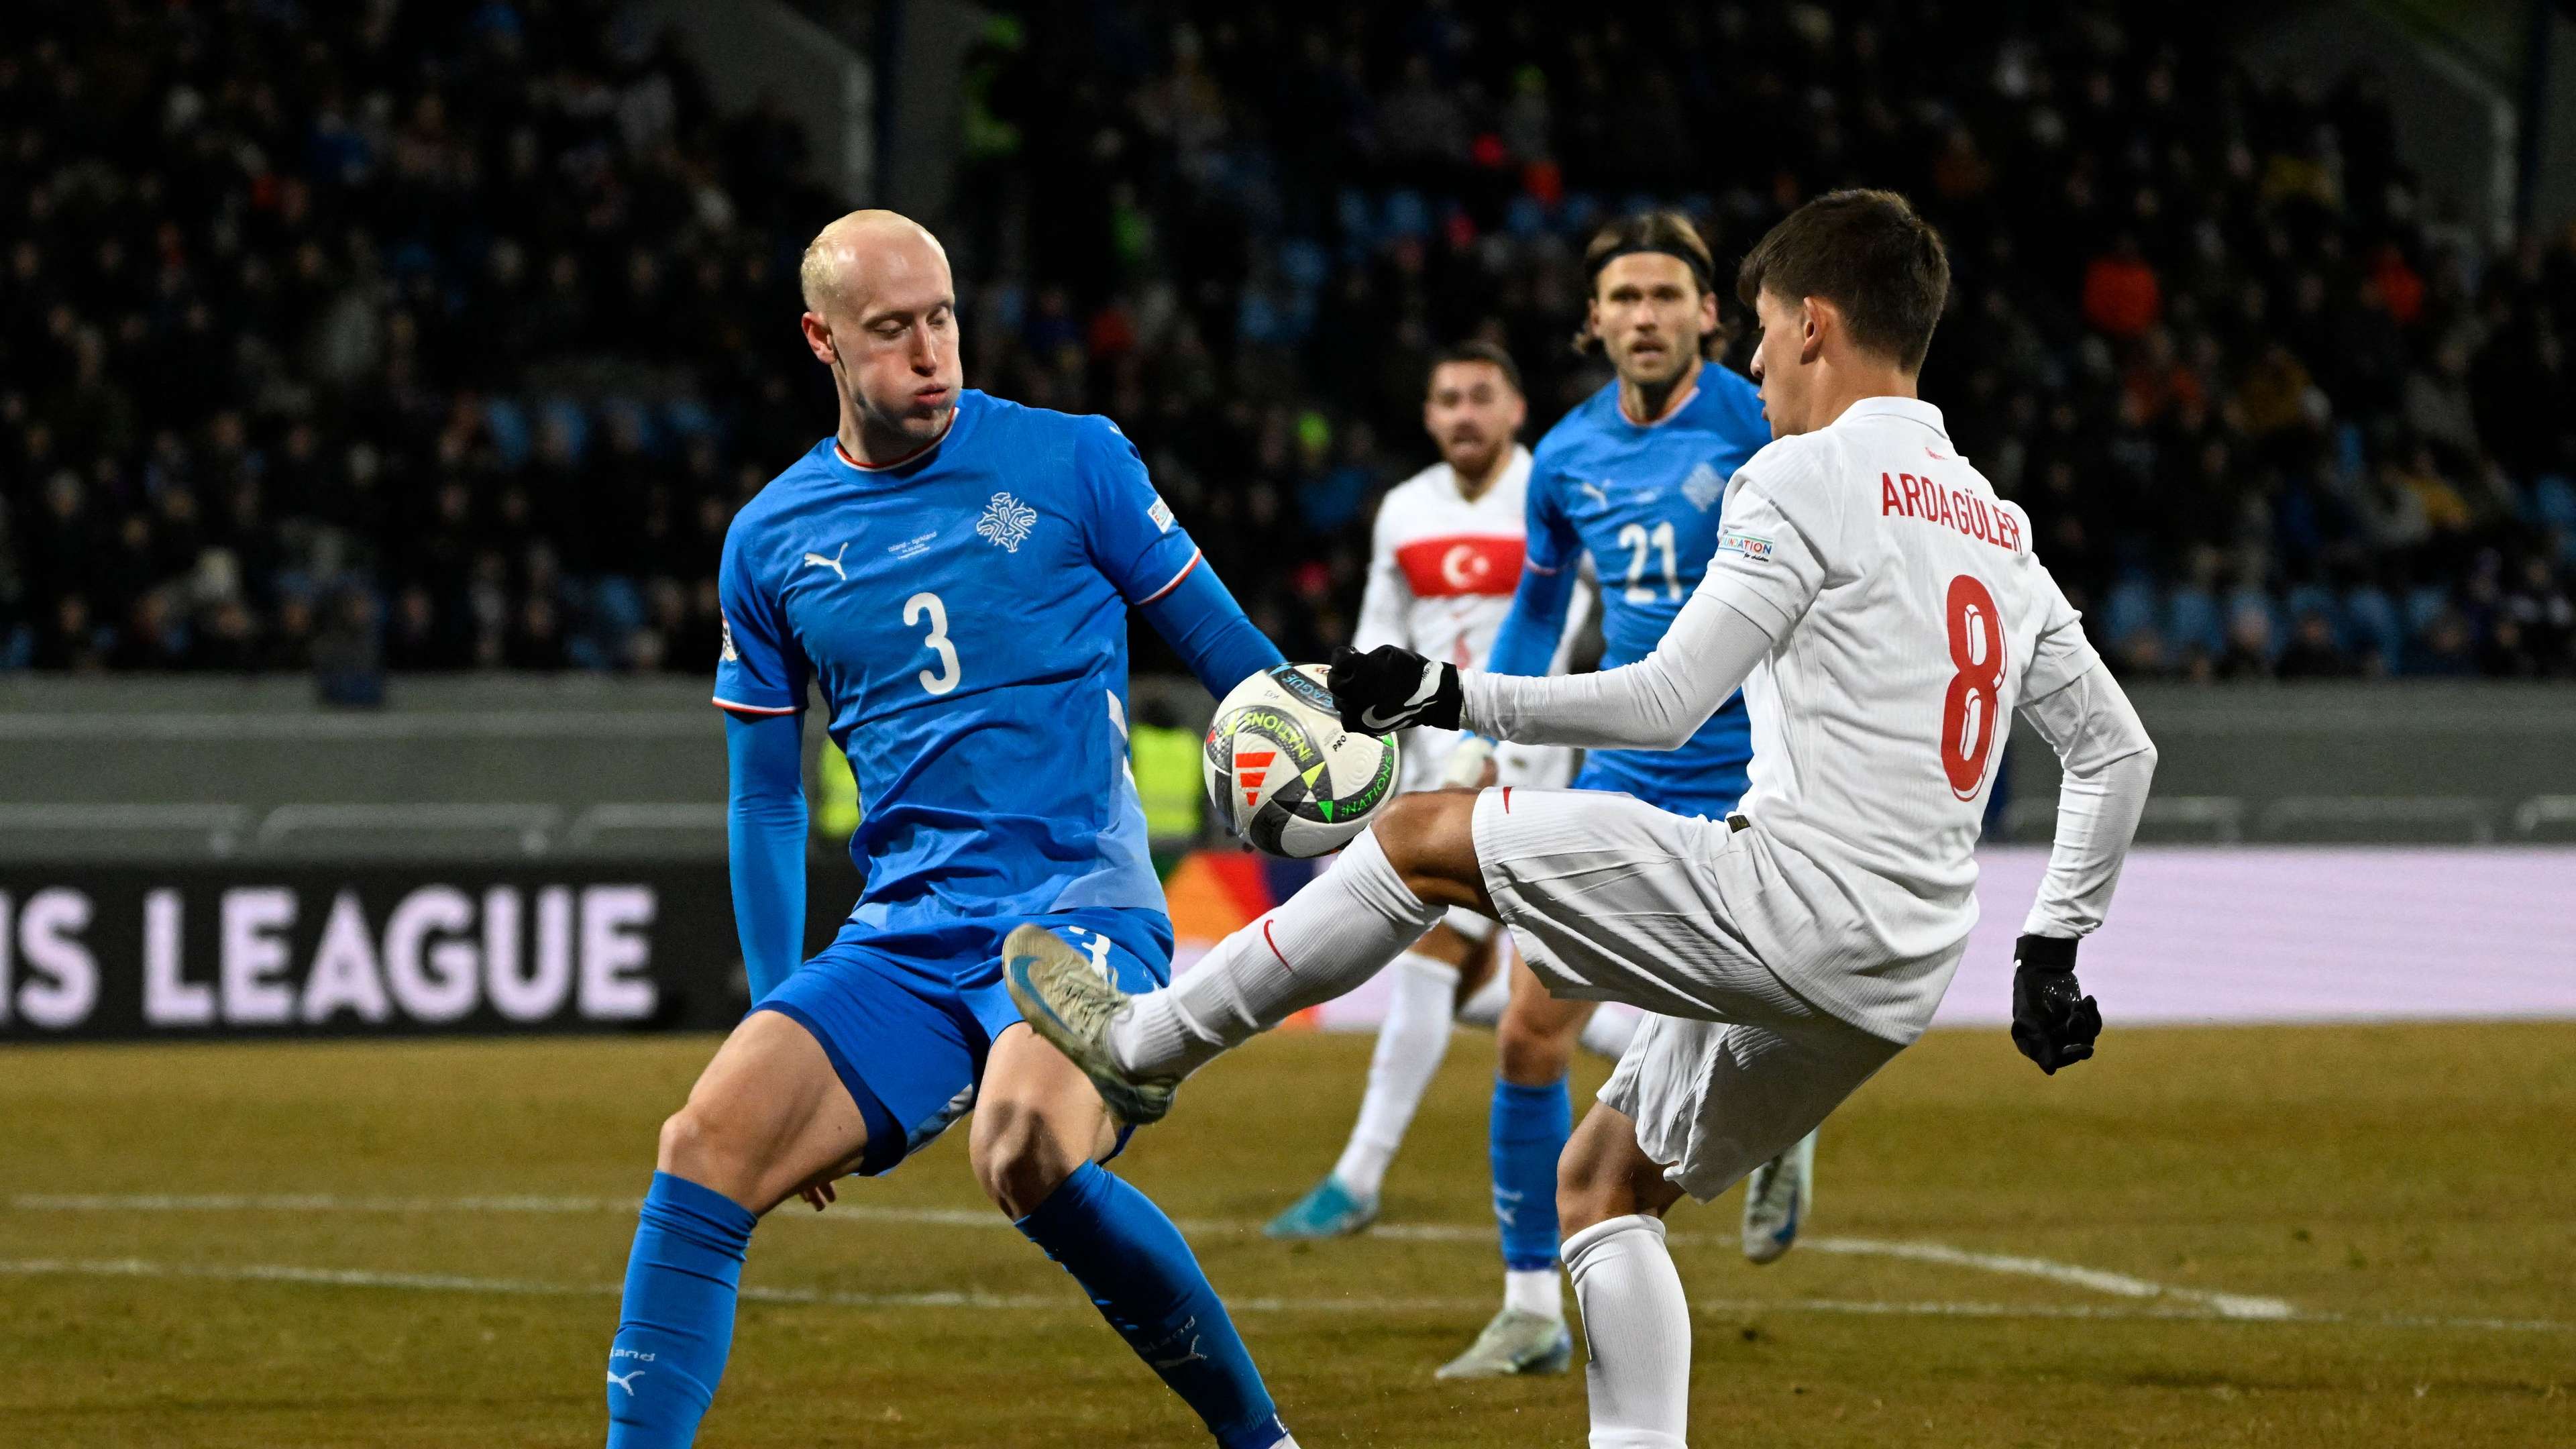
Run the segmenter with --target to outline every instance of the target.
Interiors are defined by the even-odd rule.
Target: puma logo
[[[834,556],[827,557],[815,552],[806,552],[803,556],[803,565],[807,567],[820,566],[829,568],[846,583],[846,574],[842,560],[846,553],[847,545],[846,540]]]
[[[606,1376],[608,1384],[618,1387],[629,1393],[630,1397],[634,1395],[635,1391],[632,1380],[645,1374],[647,1370],[637,1369],[624,1376],[609,1372]]]

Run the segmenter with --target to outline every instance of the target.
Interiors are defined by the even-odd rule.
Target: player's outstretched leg
[[[1283,905],[1230,936],[1173,987],[1130,997],[1104,982],[1078,953],[1040,928],[1020,927],[1004,943],[1004,977],[1013,998],[1033,1028],[1083,1069],[1121,1120],[1137,1125],[1161,1118],[1181,1077],[1306,1007],[1344,994],[1381,969],[1454,903],[1490,909],[1476,866],[1471,827],[1474,795],[1451,792],[1402,796],[1334,862],[1333,867]]]
[[[1246,1347],[1180,1231],[1148,1197],[1098,1163],[1114,1150],[1120,1135],[1102,1100],[1064,1058],[1022,1031],[1009,1029],[991,1048],[970,1134],[970,1154],[979,1182],[1022,1232],[1076,1279],[1106,1320],[1170,1389],[1197,1411],[1220,1449],[1295,1449]]]
[[[662,1128],[656,1173],[640,1213],[607,1371],[610,1449],[679,1449],[692,1443],[721,1378],[730,1349],[740,1271],[757,1217],[807,1183],[836,1176],[858,1162],[867,1141],[864,1120],[815,1039],[802,1026],[775,1012],[757,1012],[736,1028],[694,1087],[689,1100]]]
[[[1811,1131],[1788,1151],[1758,1167],[1748,1179],[1743,1210],[1741,1242],[1745,1258],[1758,1265],[1774,1262],[1785,1256],[1794,1243],[1813,1202],[1813,1169],[1817,1132]]]

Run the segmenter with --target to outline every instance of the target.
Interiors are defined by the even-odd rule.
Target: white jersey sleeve
[[[1687,742],[1738,687],[1775,643],[1771,634],[1760,624],[1710,595],[1703,583],[1647,657],[1627,666],[1585,675],[1534,677],[1471,671],[1461,673],[1463,726],[1509,742],[1668,750]]]
[[[2095,662],[2071,681],[2021,704],[2020,711],[2057,753],[2063,768],[2049,867],[2023,927],[2023,934],[2063,938],[2082,937],[2101,925],[2147,799],[2157,752],[2132,706],[2107,669]]]
[[[1722,509],[1718,542],[1700,591],[1760,624],[1774,639],[1786,638],[1828,584],[1849,573],[1848,561],[1834,562],[1841,549],[1843,490],[1832,488],[1817,476],[1820,448],[1775,443],[1756,454],[1730,483]]]

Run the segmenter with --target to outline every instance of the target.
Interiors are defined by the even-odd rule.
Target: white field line
[[[638,1205],[635,1199],[558,1196],[497,1196],[444,1198],[313,1195],[93,1195],[17,1194],[7,1200],[14,1210],[41,1212],[273,1212],[425,1214],[482,1213],[580,1214],[633,1213]],[[1799,1241],[1802,1249],[1826,1254],[1891,1258],[2043,1280],[2121,1297],[2195,1303],[2224,1318],[2285,1319],[2297,1316],[2294,1306],[2281,1299],[2221,1293],[2164,1284],[2119,1273],[2026,1256],[1978,1252],[1940,1244],[1812,1235]],[[842,1203],[823,1216],[826,1221],[961,1227],[1003,1227],[1008,1223],[995,1211]],[[1493,1229],[1449,1224],[1377,1226],[1372,1235],[1400,1241],[1481,1243],[1490,1240]],[[1258,1224],[1231,1220],[1182,1220],[1183,1231],[1206,1235],[1256,1232]],[[781,1216],[799,1220],[812,1216],[791,1208]],[[1674,1240],[1689,1242],[1700,1235],[1675,1233]]]
[[[612,1283],[574,1284],[529,1280],[272,1264],[236,1265],[175,1264],[128,1258],[0,1260],[0,1277],[74,1277],[241,1282],[515,1296],[615,1298],[622,1286]],[[1778,1300],[1704,1299],[1693,1304],[1696,1317],[1713,1318],[1783,1312],[1855,1316],[2114,1321],[2245,1321],[2208,1306],[2027,1305],[1948,1301],[1904,1301],[1795,1298]],[[1073,1295],[1022,1295],[961,1292],[865,1293],[751,1286],[740,1290],[742,1300],[759,1303],[891,1310],[1086,1311],[1089,1305]],[[1234,1297],[1227,1306],[1239,1313],[1483,1312],[1490,1299],[1351,1297],[1334,1298]],[[2272,1321],[2513,1332],[2566,1332],[2576,1325],[2547,1320],[2401,1315],[2369,1316],[2299,1311]]]

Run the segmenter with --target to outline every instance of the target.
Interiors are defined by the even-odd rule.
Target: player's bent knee
[[[756,1172],[742,1144],[722,1128],[721,1119],[693,1101],[666,1119],[658,1136],[657,1169],[744,1202],[757,1196]]]
[[[1567,1237],[1614,1218],[1638,1214],[1662,1215],[1679,1197],[1681,1191],[1664,1178],[1663,1169],[1636,1146],[1634,1122],[1612,1109],[1597,1104],[1577,1127],[1558,1163],[1557,1200],[1561,1234]]]
[[[973,1172],[987,1197],[1012,1218],[1024,1217],[1040,1205],[1090,1156],[1047,1121],[1045,1114],[1028,1104],[1005,1101],[980,1105],[970,1143]]]
[[[1533,1024],[1508,1010],[1497,1033],[1498,1071],[1504,1080],[1518,1085],[1541,1086],[1563,1079],[1570,1069],[1575,1047],[1574,1034],[1558,1032]]]
[[[1398,796],[1371,827],[1380,850],[1413,892],[1427,903],[1490,909],[1474,847],[1472,825],[1476,793],[1465,791],[1430,791]]]

